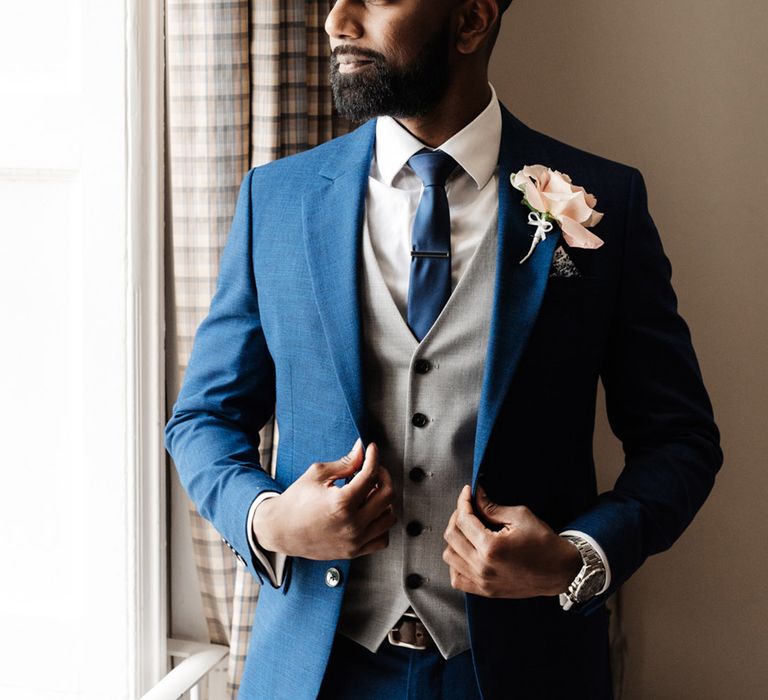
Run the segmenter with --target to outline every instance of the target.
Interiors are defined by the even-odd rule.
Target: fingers
[[[446,549],[443,553],[443,560],[450,565],[453,563],[446,558],[446,556],[450,550],[464,561],[472,569],[474,574],[480,574],[481,563],[478,551],[457,526],[458,511],[454,511],[450,519],[447,527],[444,533],[444,539],[448,545]]]
[[[457,509],[456,526],[471,544],[476,549],[483,549],[487,543],[489,535],[488,531],[474,513],[471,500],[471,490],[469,486],[465,485],[460,494],[457,501]]]
[[[506,526],[514,523],[521,514],[521,507],[517,506],[503,506],[491,501],[483,487],[478,483],[476,494],[476,499],[479,513],[479,517],[483,523],[493,530],[499,530],[498,525]]]
[[[448,545],[443,552],[442,557],[444,562],[448,564],[452,571],[455,571],[461,574],[468,579],[474,580],[478,577],[468,562],[462,557],[449,545]]]
[[[351,481],[343,487],[344,494],[352,505],[362,506],[370,492],[378,482],[380,477],[380,472],[378,459],[379,455],[378,448],[375,443],[370,443],[365,451],[365,456],[362,466]]]
[[[482,485],[478,482],[476,490],[476,500],[480,508],[484,509],[489,506],[490,500],[487,495],[487,493]]]
[[[334,481],[341,478],[346,478],[353,475],[360,467],[363,460],[362,440],[359,438],[354,444],[350,452],[339,459],[331,462],[317,462],[312,464],[309,471],[314,475],[316,479],[322,482]]]
[[[394,489],[391,475],[387,469],[380,465],[377,469],[377,474],[378,480],[367,496],[359,511],[359,522],[365,523],[371,521],[388,508],[393,506],[394,496]]]
[[[383,534],[387,534],[390,529],[396,524],[397,518],[392,508],[382,513],[367,526],[361,539],[363,543],[361,551],[366,550],[367,546],[373,541],[379,540]],[[384,545],[385,547],[388,542],[388,538]]]
[[[451,586],[455,589],[481,596],[487,596],[486,591],[471,579],[461,573],[455,569],[451,568],[450,574]]]
[[[359,550],[352,558],[363,556],[386,548],[389,542],[389,535],[388,531],[382,534],[378,537],[370,541]]]

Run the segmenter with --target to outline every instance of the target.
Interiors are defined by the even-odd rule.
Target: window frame
[[[125,30],[127,173],[126,209],[127,307],[127,441],[129,529],[133,534],[134,546],[129,548],[131,630],[133,635],[129,649],[129,667],[134,686],[128,695],[138,697],[154,686],[168,671],[167,637],[168,631],[167,461],[163,438],[165,419],[165,385],[164,202],[164,132],[165,126],[164,3],[151,0],[127,0],[126,5]]]

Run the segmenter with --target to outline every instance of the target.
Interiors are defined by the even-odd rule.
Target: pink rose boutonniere
[[[597,200],[582,187],[574,186],[568,175],[537,164],[525,166],[510,178],[512,185],[525,194],[521,202],[529,208],[528,223],[536,227],[530,250],[520,263],[524,262],[532,254],[535,247],[553,228],[552,221],[557,221],[567,244],[572,247],[596,249],[603,245],[604,241],[588,231],[585,227],[592,227],[602,219],[603,214],[594,210]]]

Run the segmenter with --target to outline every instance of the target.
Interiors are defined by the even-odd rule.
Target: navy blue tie
[[[411,239],[411,265],[407,307],[408,324],[419,342],[426,335],[443,308],[451,293],[451,259],[449,207],[445,190],[445,182],[458,163],[446,152],[423,149],[409,159],[408,163],[424,184],[424,189],[414,220]]]

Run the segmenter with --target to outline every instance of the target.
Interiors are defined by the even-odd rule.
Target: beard
[[[389,116],[397,118],[409,118],[423,116],[435,108],[445,94],[449,83],[448,67],[450,27],[447,23],[432,35],[415,59],[403,67],[393,66],[384,54],[367,49],[341,45],[332,51],[330,63],[330,81],[335,107],[341,116],[355,122],[361,122],[377,116]],[[372,63],[359,74],[344,74],[339,71],[339,54],[358,56]]]

